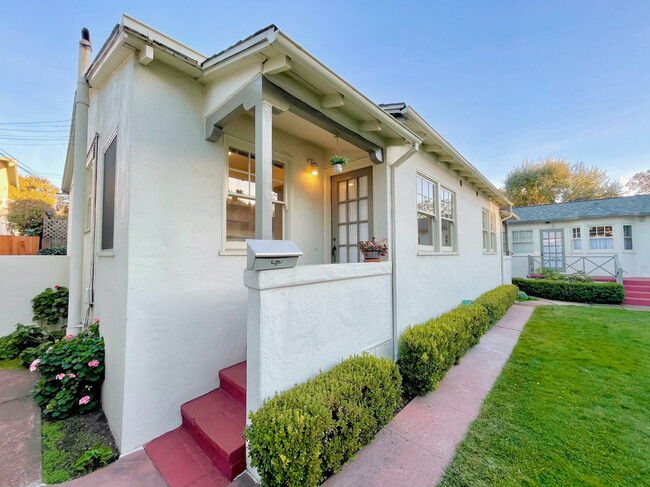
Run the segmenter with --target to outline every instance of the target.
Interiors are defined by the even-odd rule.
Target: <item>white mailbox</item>
[[[252,270],[265,270],[295,267],[298,259],[303,253],[291,240],[268,240],[246,239],[247,247],[247,269]]]

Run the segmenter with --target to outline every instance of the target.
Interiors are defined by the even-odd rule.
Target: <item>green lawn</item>
[[[445,486],[538,486],[638,486],[650,484],[650,313],[617,309],[569,306],[538,307],[526,326],[510,359],[457,452],[440,485]]]

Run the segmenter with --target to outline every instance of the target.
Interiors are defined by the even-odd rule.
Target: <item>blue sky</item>
[[[453,145],[498,186],[507,172],[527,158],[534,160],[551,153],[605,169],[612,176],[625,179],[636,172],[650,169],[650,1],[429,1],[425,2],[247,1],[64,2],[63,1],[0,2],[3,25],[0,47],[0,129],[17,127],[5,123],[70,119],[75,82],[79,28],[89,27],[96,53],[124,11],[209,56],[271,22],[377,103],[404,101],[412,106]],[[42,142],[7,140],[7,135],[58,136],[62,133],[0,131],[0,147],[59,185],[66,147],[59,139]]]

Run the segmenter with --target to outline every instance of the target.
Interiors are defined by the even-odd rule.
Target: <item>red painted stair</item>
[[[245,469],[245,446],[243,438],[246,413],[245,405],[246,391],[246,361],[222,370],[219,374],[221,387],[181,406],[182,426],[153,440],[145,446],[145,450],[163,476],[170,487],[219,487],[226,486]]]
[[[650,306],[650,278],[624,278],[623,283],[626,293],[624,304],[638,305],[645,306]]]

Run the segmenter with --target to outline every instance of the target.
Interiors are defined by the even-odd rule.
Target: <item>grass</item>
[[[24,367],[20,358],[13,358],[15,359],[10,359],[0,360],[0,369],[20,369],[24,368]]]
[[[100,410],[89,414],[73,416],[64,420],[56,421],[42,420],[42,480],[47,484],[54,484],[77,478],[85,473],[74,470],[73,465],[85,451],[90,449],[101,441],[104,446],[109,446],[116,452],[115,444],[107,424],[106,419]]]
[[[447,470],[440,486],[571,486],[629,486],[650,485],[650,363],[647,358],[650,347],[650,313],[617,309],[567,306],[538,307],[524,330],[507,364]]]

